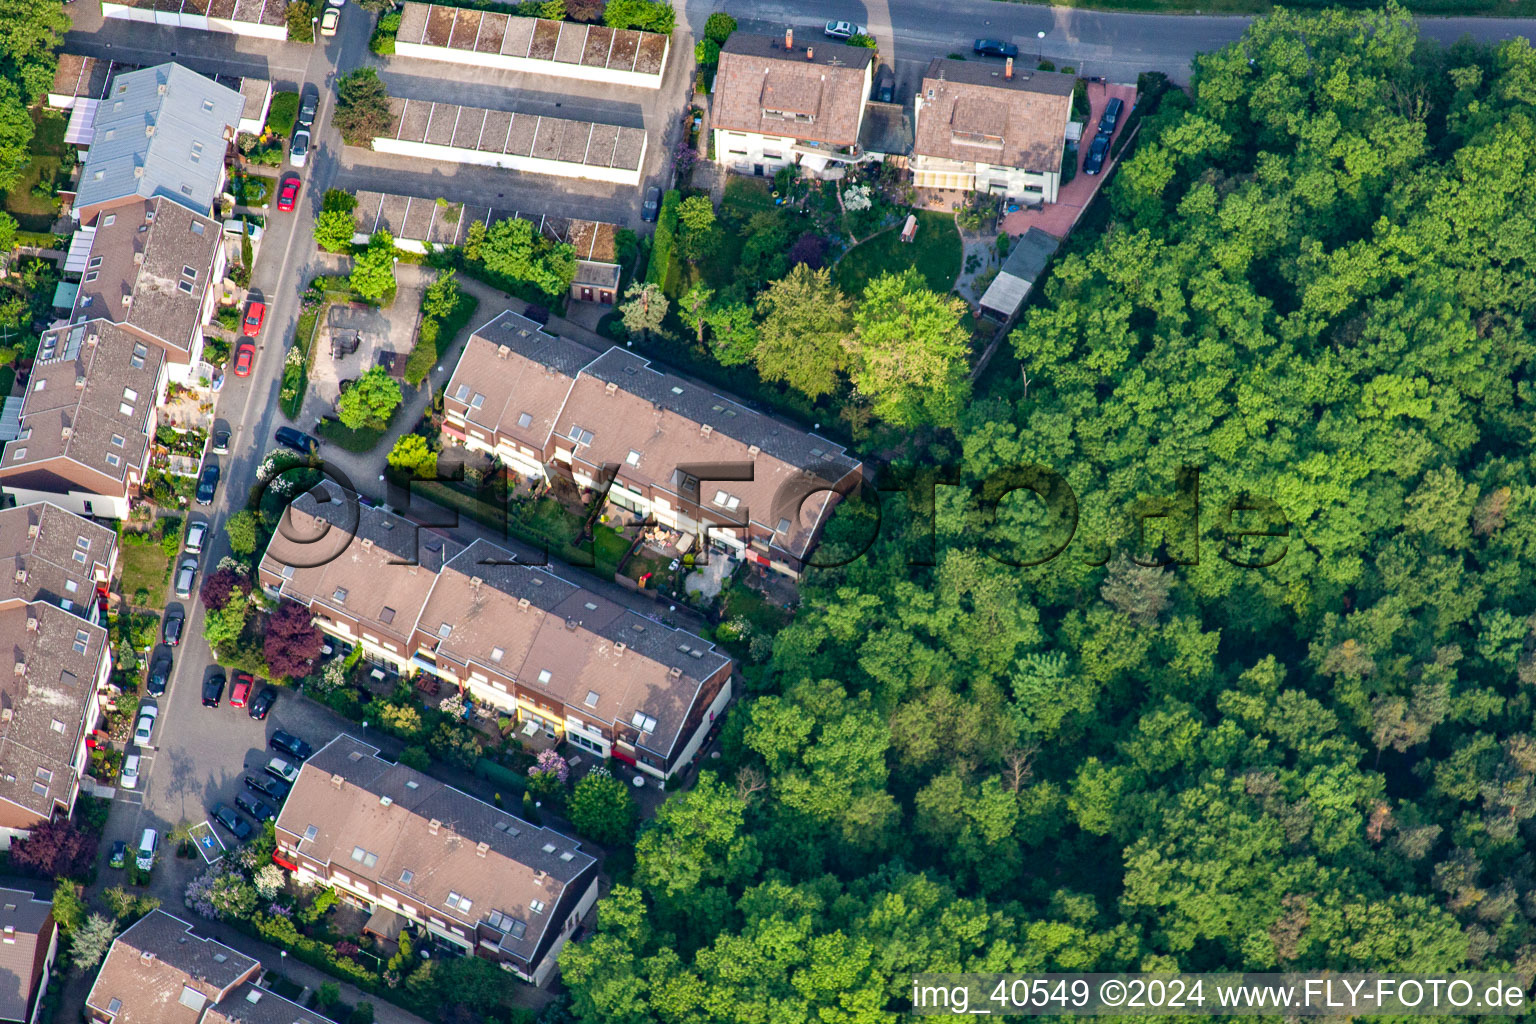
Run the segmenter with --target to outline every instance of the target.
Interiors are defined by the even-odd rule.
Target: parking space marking
[[[226,848],[210,822],[205,820],[193,826],[190,832],[199,853],[207,864],[211,865],[222,859],[226,852]]]

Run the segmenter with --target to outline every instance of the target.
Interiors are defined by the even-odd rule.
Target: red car
[[[244,341],[236,348],[234,367],[233,371],[235,376],[240,377],[249,376],[254,358],[255,346],[252,341]]]
[[[282,182],[278,202],[278,210],[282,212],[290,212],[294,210],[301,183],[297,176],[290,176]]]
[[[255,337],[259,334],[264,318],[266,307],[263,302],[253,302],[249,304],[243,325],[243,334],[248,337]]]
[[[254,679],[249,673],[238,673],[230,693],[229,703],[231,707],[239,708],[246,706],[254,684]]]

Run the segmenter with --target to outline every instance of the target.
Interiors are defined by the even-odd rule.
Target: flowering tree
[[[456,718],[462,716],[465,709],[465,700],[461,694],[455,693],[443,699],[439,705],[439,710],[444,714]]]
[[[535,765],[530,768],[528,773],[531,778],[536,778],[540,776],[553,776],[561,783],[567,782],[569,774],[569,767],[564,758],[552,750],[544,750],[539,753]]]
[[[258,894],[262,899],[270,901],[280,892],[284,885],[285,877],[283,870],[274,864],[267,864],[257,870],[253,877],[253,884]]]
[[[871,190],[869,185],[863,184],[851,186],[843,192],[843,204],[849,212],[857,212],[867,210],[872,206]]]

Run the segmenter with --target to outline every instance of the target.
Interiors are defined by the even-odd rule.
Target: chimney
[[[808,47],[806,51],[807,58],[808,62],[814,60],[814,50],[812,47]]]
[[[442,824],[439,820],[434,818],[429,821],[428,826],[429,834],[434,835],[438,834]]]
[[[504,360],[508,358],[511,351],[509,346],[503,344],[498,347],[497,352],[498,358]]]
[[[483,584],[483,578],[476,576],[471,578],[469,587],[477,589]]]
[[[1004,77],[1010,81],[1013,77],[1013,63],[1014,59],[1010,57],[1006,59]]]
[[[486,842],[481,842],[477,844],[476,852],[478,856],[482,858],[486,858],[489,848],[489,844]]]
[[[330,779],[332,786],[337,789],[341,789],[345,781],[344,777],[339,774],[333,774]]]
[[[615,657],[621,656],[627,648],[627,644],[621,641],[614,643]]]
[[[614,394],[617,389],[617,382],[608,382],[605,387],[605,394],[610,395]]]
[[[35,617],[28,617],[26,624],[27,631],[36,632],[39,630],[39,620]],[[16,577],[17,581],[24,583],[27,577],[25,570],[17,571]]]
[[[361,541],[361,549],[368,552],[373,546],[373,541],[369,538],[364,537]]]
[[[786,51],[793,50],[793,33],[792,28],[786,28],[784,44]]]
[[[713,427],[708,424],[703,424],[701,427],[701,434],[706,437],[712,434]]]
[[[531,602],[526,598],[520,598],[518,602],[518,606],[520,610],[525,611],[529,608]]]

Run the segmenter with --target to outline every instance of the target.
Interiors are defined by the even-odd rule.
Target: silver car
[[[867,29],[863,26],[845,21],[830,21],[825,24],[824,35],[835,39],[846,40],[855,36],[867,35]]]
[[[175,595],[181,598],[187,598],[191,596],[198,566],[197,558],[189,555],[183,559],[178,569],[175,584]]]
[[[158,708],[153,705],[146,705],[141,707],[134,735],[134,743],[140,746],[148,746],[151,740],[152,733],[158,714]]]
[[[309,130],[301,129],[294,134],[290,149],[289,162],[295,168],[302,168],[307,161],[311,138]]]

